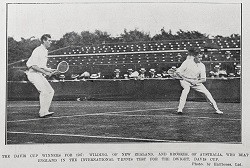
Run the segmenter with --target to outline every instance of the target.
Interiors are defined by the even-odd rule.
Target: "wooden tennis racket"
[[[52,75],[64,74],[65,73],[69,70],[69,66],[68,62],[64,61],[62,61],[57,65],[57,69],[53,72],[52,71]]]
[[[66,73],[68,71],[69,67],[69,66],[68,62],[64,61],[61,61],[57,66],[57,71],[59,71],[61,73]]]

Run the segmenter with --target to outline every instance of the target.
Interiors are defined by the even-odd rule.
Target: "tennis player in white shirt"
[[[223,114],[223,112],[219,110],[216,103],[211,94],[202,83],[206,81],[206,70],[205,65],[201,62],[202,56],[201,54],[200,56],[200,50],[197,48],[191,48],[188,50],[189,54],[188,57],[176,71],[177,74],[183,78],[184,79],[179,81],[183,89],[180,97],[179,104],[177,111],[177,114],[183,114],[183,109],[185,105],[188,93],[189,93],[190,89],[191,88],[205,96],[205,97],[209,103],[213,108],[214,109],[216,114]]]
[[[33,50],[31,57],[28,60],[26,64],[29,69],[27,73],[27,77],[30,82],[35,86],[40,94],[39,95],[40,106],[39,115],[42,118],[50,116],[54,114],[54,112],[49,112],[49,110],[54,94],[54,90],[49,83],[45,77],[46,76],[50,77],[53,74],[57,73],[57,70],[48,68],[46,65],[47,65],[48,48],[50,47],[51,43],[51,36],[48,34],[44,34],[41,38],[41,40],[42,44]]]

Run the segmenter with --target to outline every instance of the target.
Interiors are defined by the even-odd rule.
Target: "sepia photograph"
[[[65,1],[37,2],[33,1],[23,2],[5,2],[1,7],[5,13],[4,19],[7,23],[2,27],[6,30],[0,33],[5,37],[5,70],[6,74],[4,91],[3,130],[3,152],[0,157],[4,162],[13,161],[16,165],[31,162],[33,166],[48,167],[80,166],[95,167],[186,167],[249,167],[249,151],[243,151],[244,137],[249,137],[244,122],[243,89],[243,65],[243,61],[247,56],[243,54],[243,13],[244,3],[237,1],[206,2],[172,1],[143,1],[139,2],[125,1],[89,1],[73,2]],[[239,150],[229,151],[231,147]]]

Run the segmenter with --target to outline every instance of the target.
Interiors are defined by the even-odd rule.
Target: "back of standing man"
[[[188,51],[189,54],[188,57],[177,70],[176,73],[184,79],[179,81],[183,89],[180,97],[179,104],[177,111],[177,114],[182,114],[184,106],[186,102],[187,96],[191,88],[200,93],[204,96],[215,111],[216,114],[223,114],[223,112],[219,110],[216,103],[211,94],[202,83],[206,81],[206,70],[205,65],[201,62],[202,56],[200,53],[200,49],[196,48],[190,48]]]
[[[48,48],[50,47],[51,43],[51,36],[48,34],[44,34],[41,38],[41,45],[34,49],[31,56],[28,60],[26,64],[29,69],[27,73],[27,77],[30,82],[35,86],[39,93],[40,108],[39,113],[39,117],[43,118],[46,117],[50,116],[54,114],[54,112],[49,112],[49,110],[54,94],[54,90],[49,83],[45,77],[45,75],[49,77],[55,73],[58,73],[57,70],[48,68],[47,65]]]

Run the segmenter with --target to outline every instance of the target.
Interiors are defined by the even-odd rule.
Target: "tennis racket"
[[[180,80],[184,80],[188,82],[193,86],[198,85],[196,84],[192,83],[198,80],[188,78],[182,77],[179,75],[178,74],[177,72],[176,74],[176,69],[172,69],[172,68],[167,71],[167,72],[171,78],[172,77],[174,79]]]
[[[69,67],[69,66],[68,62],[64,61],[61,61],[57,66],[57,71],[59,71],[61,73],[66,73],[68,71]]]
[[[52,71],[52,75],[56,75],[66,73],[68,71],[69,67],[69,66],[68,62],[64,61],[62,61],[57,65],[57,69],[53,72]]]
[[[177,79],[181,80],[179,79],[184,79],[176,73],[176,70],[171,68],[171,70],[170,68],[167,72],[171,78]]]

